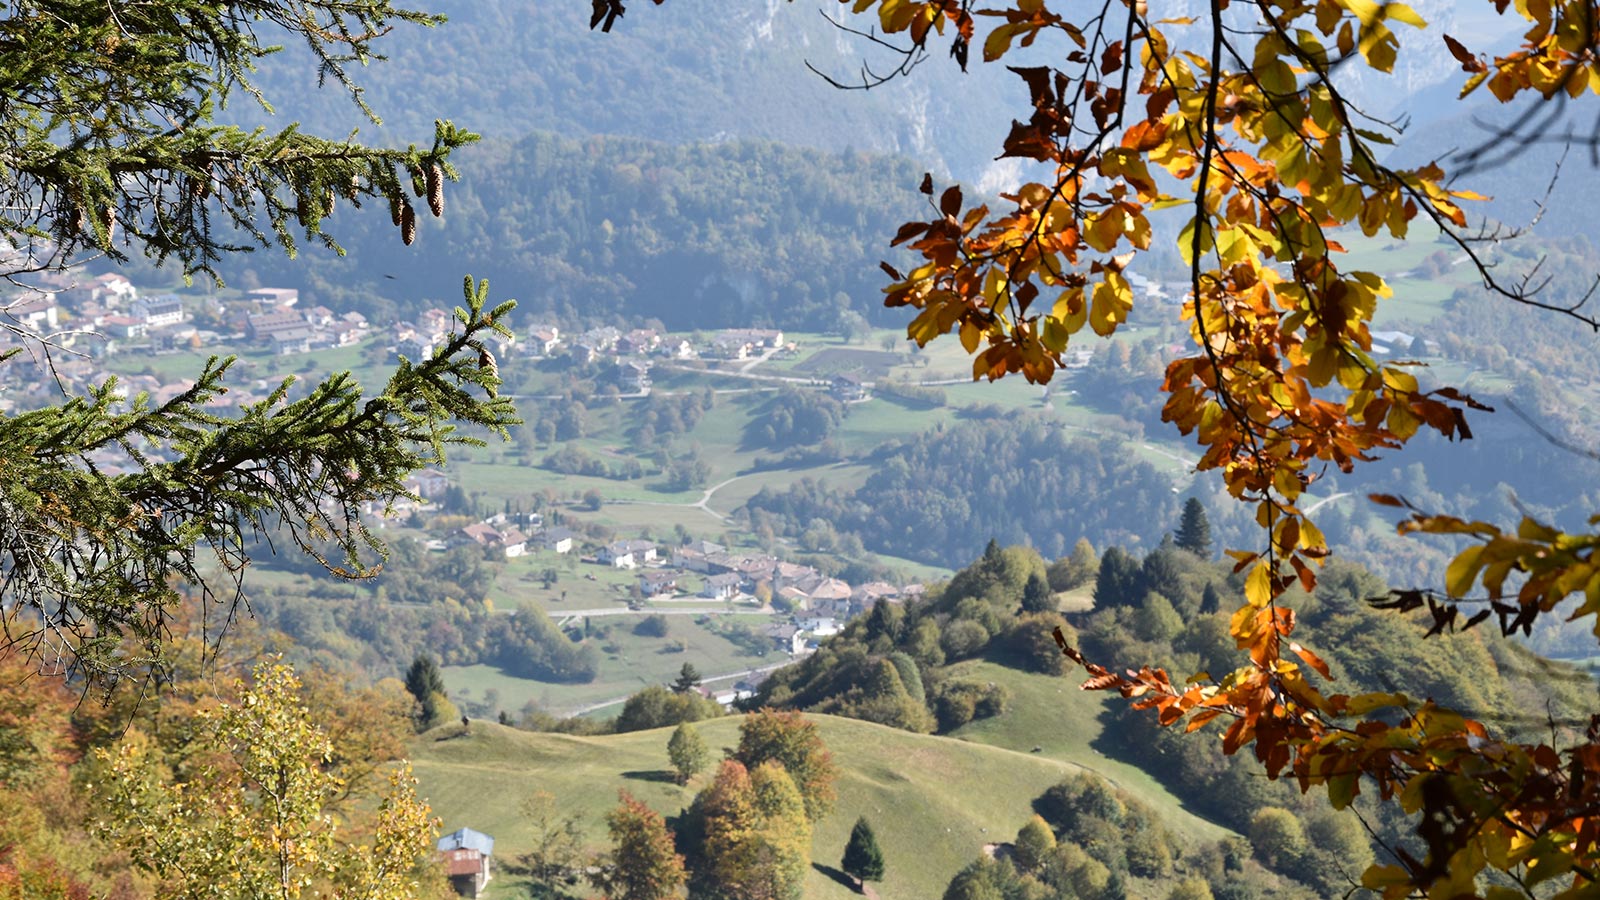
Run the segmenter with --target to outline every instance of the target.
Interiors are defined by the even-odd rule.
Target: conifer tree
[[[1198,498],[1190,497],[1184,504],[1179,528],[1174,536],[1176,546],[1203,558],[1210,558],[1212,546],[1210,524],[1203,504]]]
[[[1119,547],[1114,546],[1107,549],[1101,558],[1093,594],[1095,609],[1101,609],[1117,606],[1132,606],[1143,596],[1142,570],[1139,562]]]
[[[682,665],[679,674],[670,687],[674,693],[683,694],[693,691],[700,686],[702,679],[696,667],[690,662],[685,661]]]
[[[863,886],[866,881],[881,881],[885,871],[884,859],[871,826],[864,817],[859,817],[854,825],[841,862],[841,869],[847,874],[857,879],[858,885]]]
[[[405,677],[405,686],[417,704],[416,720],[419,731],[425,730],[440,721],[442,709],[439,700],[447,695],[442,675],[430,655],[424,653],[416,656]]]
[[[212,358],[183,393],[159,405],[142,396],[123,407],[114,379],[53,407],[0,417],[0,476],[0,532],[8,537],[3,572],[4,643],[68,663],[103,685],[160,668],[173,610],[181,601],[218,602],[227,621],[258,537],[276,529],[336,574],[353,577],[375,572],[385,547],[362,523],[362,507],[408,497],[404,481],[413,470],[442,462],[447,445],[479,442],[454,431],[454,422],[475,425],[502,437],[516,420],[510,401],[497,397],[498,369],[484,339],[510,333],[503,323],[514,303],[488,304],[486,287],[468,281],[452,334],[429,358],[403,361],[385,386],[368,394],[346,372],[302,390],[287,379],[263,401],[223,413],[214,408],[234,360]],[[21,0],[0,21],[0,233],[6,236],[0,279],[18,285],[96,254],[120,261],[135,255],[218,280],[217,263],[250,243],[294,254],[303,240],[339,249],[324,227],[339,204],[386,206],[404,244],[417,238],[416,198],[441,216],[452,151],[478,137],[440,120],[431,148],[373,148],[287,128],[275,133],[217,121],[231,97],[269,103],[252,82],[255,64],[278,43],[302,43],[315,57],[320,73],[370,115],[346,66],[378,59],[377,42],[397,24],[434,25],[441,17],[398,7],[389,0],[256,0],[222,3],[182,0],[152,4],[67,3]],[[0,315],[0,327],[25,345],[1,355],[13,367],[53,353],[54,341]],[[129,458],[119,474],[87,462],[107,451]]]
[[[1051,590],[1046,578],[1038,573],[1031,573],[1023,591],[1021,606],[1023,613],[1039,613],[1056,611],[1058,607],[1054,594]]]

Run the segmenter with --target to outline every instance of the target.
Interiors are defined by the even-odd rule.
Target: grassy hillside
[[[1009,841],[1030,814],[1029,801],[1079,767],[1070,761],[961,740],[911,734],[868,723],[828,716],[813,716],[842,770],[838,808],[818,826],[812,848],[815,864],[836,869],[852,824],[860,814],[872,820],[885,854],[888,873],[876,890],[886,900],[938,897],[951,877],[989,842]],[[415,770],[446,831],[469,826],[496,837],[496,855],[504,861],[525,851],[531,837],[516,812],[519,800],[536,790],[550,791],[566,808],[579,814],[588,837],[598,846],[604,841],[603,814],[615,805],[617,789],[624,788],[670,817],[688,805],[700,780],[683,789],[668,780],[666,746],[671,729],[595,737],[527,733],[477,722],[465,737],[458,726],[446,726],[419,737],[413,749]],[[1169,796],[1129,779],[1118,769],[1112,778],[1159,809],[1168,828],[1191,838],[1213,838],[1222,832],[1182,811]],[[822,900],[860,896],[814,867],[807,884],[806,897]],[[703,737],[712,749],[737,744],[738,716],[700,724]],[[491,884],[490,900],[524,895],[515,878],[502,877]],[[1088,767],[1107,770],[1098,759]]]

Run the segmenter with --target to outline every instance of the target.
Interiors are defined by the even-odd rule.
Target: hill
[[[960,868],[978,855],[986,843],[1009,841],[1030,814],[1031,800],[1080,768],[1075,762],[958,740],[913,734],[851,719],[813,715],[841,770],[838,807],[817,827],[805,897],[820,900],[860,896],[815,867],[836,868],[856,816],[865,815],[873,822],[888,865],[885,880],[875,888],[884,899],[937,897]],[[446,831],[465,826],[494,835],[497,856],[502,862],[526,851],[531,836],[516,812],[520,799],[538,789],[558,796],[564,809],[579,813],[587,837],[597,846],[604,840],[603,814],[615,805],[617,789],[624,788],[670,818],[688,805],[700,781],[682,789],[669,780],[666,747],[671,729],[592,737],[529,733],[478,722],[464,737],[459,726],[444,726],[419,737],[413,747],[413,766]],[[1215,840],[1225,831],[1179,810],[1171,797],[1118,781],[1161,812],[1164,825],[1192,840]],[[736,745],[740,717],[729,717],[697,725],[710,748]],[[515,878],[503,877],[491,883],[489,900],[518,896]]]

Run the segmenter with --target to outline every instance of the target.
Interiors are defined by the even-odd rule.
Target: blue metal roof
[[[469,828],[462,828],[439,839],[436,846],[437,851],[446,851],[464,849],[476,850],[487,856],[492,855],[494,841],[492,837]]]

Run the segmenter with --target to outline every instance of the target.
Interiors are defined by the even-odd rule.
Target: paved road
[[[702,684],[738,679],[752,674],[770,672],[788,665],[795,660],[785,659],[783,661],[756,668],[741,670],[737,672],[702,678]],[[555,712],[570,717],[582,715],[589,712],[624,702],[633,694],[629,694],[597,702]]]
[[[770,607],[755,608],[739,607],[729,609],[724,605],[713,607],[705,607],[686,609],[651,607],[636,610],[623,607],[612,607],[572,610],[551,610],[547,613],[553,618],[566,619],[580,617],[596,617],[626,615],[777,615]]]

